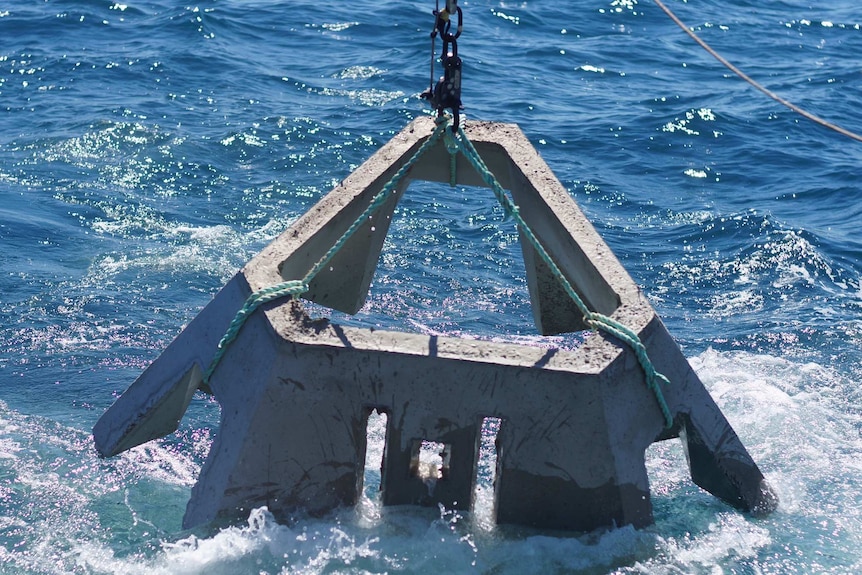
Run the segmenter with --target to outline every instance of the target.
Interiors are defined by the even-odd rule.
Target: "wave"
[[[145,445],[108,461],[98,460],[86,434],[37,417],[24,416],[0,404],[0,471],[7,479],[0,503],[0,552],[10,569],[51,573],[76,569],[94,573],[297,573],[320,572],[361,573],[424,573],[431,569],[451,572],[538,573],[711,573],[716,563],[742,570],[770,568],[791,571],[802,568],[817,549],[824,571],[860,566],[859,535],[862,531],[859,494],[862,412],[847,405],[860,399],[853,377],[827,366],[757,353],[709,350],[691,359],[694,367],[782,499],[778,511],[764,519],[742,515],[692,485],[679,441],[668,441],[651,447],[646,457],[657,524],[642,530],[623,528],[589,534],[547,533],[495,525],[484,517],[490,512],[490,484],[480,493],[475,514],[442,509],[382,508],[372,488],[355,509],[343,509],[323,518],[296,517],[287,524],[277,524],[265,508],[253,510],[244,526],[206,526],[187,533],[178,529],[182,508],[211,441],[207,427],[187,426],[175,439]],[[818,539],[794,536],[814,525]],[[379,485],[379,477],[371,476],[365,483]]]

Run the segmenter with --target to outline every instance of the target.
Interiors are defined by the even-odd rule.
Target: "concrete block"
[[[622,322],[641,337],[656,368],[671,380],[662,390],[674,419],[669,430],[632,350],[611,336],[594,333],[578,350],[544,349],[511,344],[357,328],[309,318],[300,299],[271,302],[254,313],[228,349],[206,388],[222,405],[220,428],[187,508],[184,524],[188,527],[219,519],[239,517],[261,504],[283,519],[299,511],[316,514],[355,504],[362,488],[368,415],[374,408],[388,415],[381,484],[383,505],[444,505],[448,508],[471,509],[476,477],[480,429],[484,417],[500,418],[494,512],[498,522],[583,531],[625,524],[644,526],[653,521],[644,452],[655,441],[683,437],[694,482],[728,503],[745,511],[768,512],[778,503],[763,476],[646,299],[517,125],[473,122],[465,130],[486,164],[513,198],[528,225],[588,307]],[[247,264],[97,423],[93,433],[99,453],[109,456],[174,430],[215,351],[216,343],[249,294],[286,280],[302,279],[367,207],[372,199],[434,132],[433,120],[416,119]],[[449,182],[449,153],[439,141],[418,160],[373,217],[362,225],[312,283],[303,298],[353,314],[364,304],[395,206],[413,179]],[[538,332],[548,334],[582,330],[584,319],[533,248],[522,240],[529,292]],[[455,175],[458,185],[485,185],[476,170],[461,158]],[[434,446],[442,463],[426,473],[419,460],[422,445]]]

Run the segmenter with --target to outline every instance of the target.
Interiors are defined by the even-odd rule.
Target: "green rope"
[[[607,316],[590,310],[552,259],[521,215],[518,208],[508,196],[491,171],[489,170],[462,128],[459,128],[458,136],[455,140],[460,149],[491,189],[507,214],[513,217],[521,231],[563,287],[583,315],[585,323],[594,329],[601,330],[618,338],[632,348],[645,374],[647,386],[654,394],[664,417],[666,428],[673,426],[673,417],[663,395],[658,382],[669,385],[669,380],[662,374],[656,371],[639,336],[626,326]]]
[[[302,281],[293,280],[275,285],[252,293],[246,300],[231,322],[226,332],[219,343],[213,358],[203,378],[204,383],[208,385],[211,377],[229,346],[237,336],[246,321],[257,308],[266,303],[283,297],[300,295],[308,290],[308,285]]]
[[[457,183],[457,156],[459,149],[458,143],[455,140],[454,134],[447,129],[444,134],[444,142],[450,157],[450,186],[455,187]]]
[[[618,338],[633,349],[644,372],[648,388],[654,393],[668,428],[673,425],[673,418],[662,393],[659,383],[669,384],[668,378],[656,371],[639,336],[626,326],[607,316],[592,311],[588,308],[541,244],[531,229],[520,215],[519,210],[487,167],[461,127],[456,136],[450,134],[448,129],[449,119],[438,119],[436,129],[415,153],[395,174],[374,197],[369,205],[340,238],[309,271],[302,280],[291,280],[259,290],[251,294],[237,313],[218,345],[212,361],[204,376],[204,382],[208,384],[211,377],[231,343],[235,340],[244,324],[253,312],[263,304],[285,297],[298,297],[309,290],[309,284],[320,271],[325,268],[350,238],[382,205],[419,158],[445,134],[444,140],[450,155],[450,184],[454,186],[456,182],[456,157],[459,150],[464,154],[491,189],[508,215],[512,216],[519,228],[562,286],[583,315],[585,323],[597,330],[601,330]]]
[[[325,268],[356,231],[381,207],[403,178],[413,166],[437,141],[447,128],[447,121],[438,121],[436,129],[411,157],[393,176],[374,197],[368,206],[335,243],[301,280],[290,280],[256,291],[249,296],[231,322],[226,332],[218,344],[215,354],[203,378],[204,384],[209,384],[210,379],[218,366],[231,343],[235,340],[246,321],[257,308],[264,304],[287,296],[298,297],[308,291],[311,282],[321,270]]]

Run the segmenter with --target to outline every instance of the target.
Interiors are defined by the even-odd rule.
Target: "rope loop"
[[[592,312],[585,319],[586,323],[595,329],[604,331],[616,337],[632,348],[644,373],[647,387],[655,395],[657,402],[665,420],[665,427],[670,428],[673,423],[673,417],[661,390],[659,383],[666,385],[670,383],[667,377],[656,371],[648,355],[646,348],[636,333],[626,326],[609,317]]]

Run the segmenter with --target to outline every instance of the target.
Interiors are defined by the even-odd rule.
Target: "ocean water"
[[[177,433],[104,461],[96,456],[90,430],[100,415],[246,261],[413,118],[429,112],[417,95],[428,87],[433,2],[214,0],[166,1],[10,0],[0,7],[0,574],[193,574],[540,573],[761,574],[862,572],[862,352],[861,144],[804,119],[741,81],[693,42],[657,6],[648,0],[463,1],[464,114],[470,118],[518,123],[647,295],[780,497],[778,511],[759,519],[737,512],[691,484],[678,441],[655,446],[647,453],[656,524],[640,531],[627,527],[587,535],[494,527],[489,517],[489,487],[480,484],[476,513],[380,507],[372,472],[361,505],[318,519],[300,517],[282,526],[261,508],[240,524],[181,529],[184,506],[218,427],[219,405],[197,396]],[[355,321],[399,330],[544,343],[532,326],[517,235],[488,190],[415,184],[402,201],[367,304]],[[670,8],[727,59],[779,95],[849,130],[862,131],[862,11],[852,1],[667,0]]]

